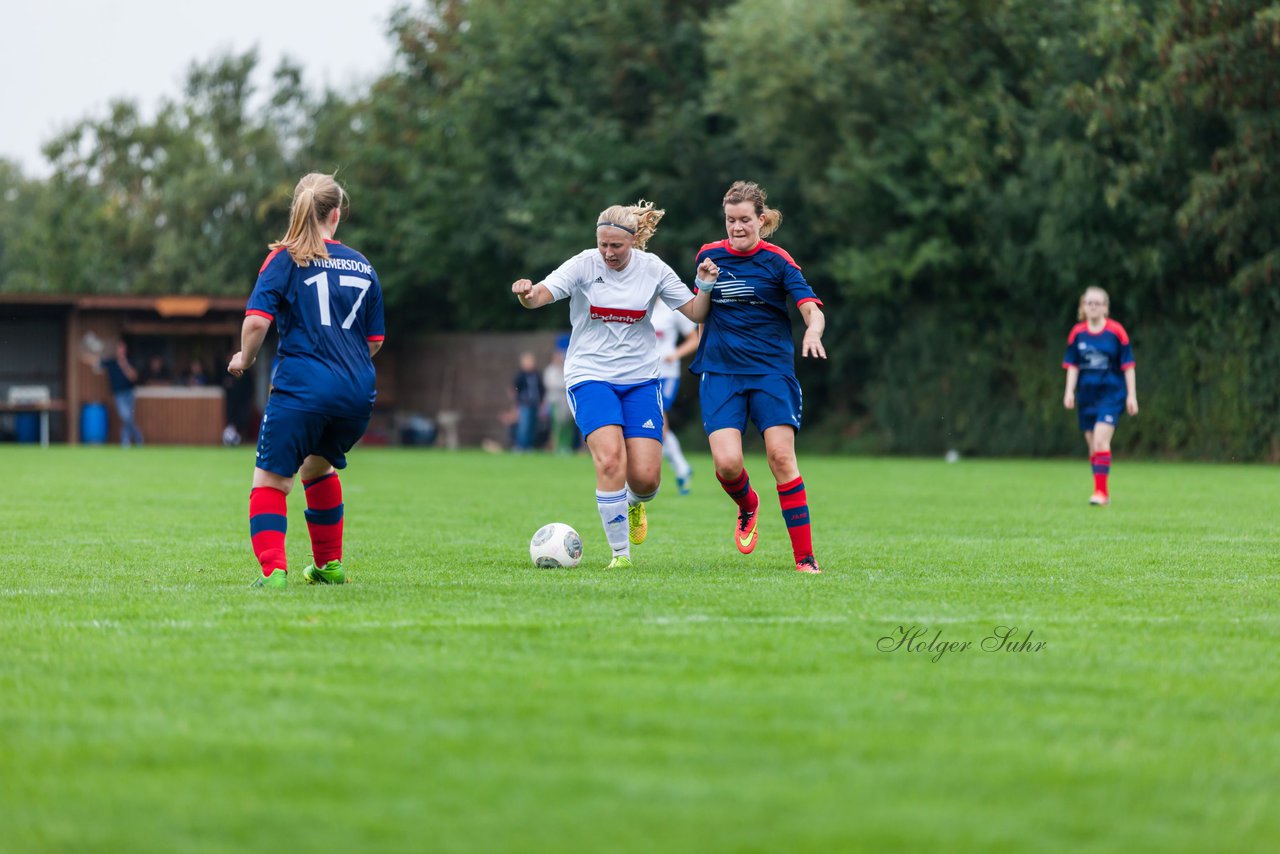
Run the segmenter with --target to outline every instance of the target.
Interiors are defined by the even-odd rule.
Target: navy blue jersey
[[[1077,395],[1109,396],[1126,396],[1127,392],[1123,374],[1126,369],[1135,365],[1134,358],[1128,334],[1118,322],[1108,319],[1100,332],[1094,333],[1089,330],[1087,323],[1078,323],[1070,332],[1063,361],[1063,368],[1079,368]]]
[[[368,416],[375,398],[375,374],[367,342],[383,341],[385,333],[382,296],[377,274],[363,255],[336,241],[326,241],[329,257],[313,259],[306,267],[297,265],[287,251],[276,249],[265,259],[245,313],[275,320],[279,334],[279,344],[272,379],[274,401],[289,408],[335,416]]]
[[[134,388],[136,383],[128,378],[119,364],[117,357],[113,356],[100,359],[100,366],[107,371],[110,387],[113,394],[128,392]]]
[[[785,250],[762,240],[747,254],[734,251],[726,239],[702,246],[695,262],[710,258],[721,270],[711,294],[711,306],[698,349],[689,369],[697,375],[706,372],[742,375],[794,375],[795,354],[787,302],[788,295],[798,305],[810,301],[822,304],[804,278],[799,267]]]

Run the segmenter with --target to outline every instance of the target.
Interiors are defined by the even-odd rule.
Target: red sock
[[[796,561],[806,557],[812,557],[813,553],[810,519],[806,492],[802,477],[798,477],[792,481],[778,485],[778,495],[783,517],[792,542],[793,552]]]
[[[307,506],[305,515],[312,545],[315,566],[322,567],[328,562],[342,559],[343,517],[344,508],[341,485],[335,471],[316,479],[303,482]]]
[[[753,512],[757,511],[759,502],[758,494],[751,488],[747,471],[744,468],[740,475],[731,481],[727,481],[716,474],[717,478],[725,492],[737,503],[740,508]]]
[[[1111,452],[1097,452],[1091,456],[1092,469],[1095,483],[1095,491],[1109,496],[1108,487],[1108,479],[1112,457]]]
[[[258,487],[251,490],[249,508],[249,516],[252,548],[262,568],[263,575],[267,576],[276,568],[287,570],[285,550],[285,540],[287,525],[287,499],[285,493],[273,487]]]

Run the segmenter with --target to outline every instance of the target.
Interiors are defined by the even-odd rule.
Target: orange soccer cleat
[[[811,574],[821,574],[822,571],[815,558],[811,555],[802,558],[796,562],[796,571]]]
[[[758,541],[757,523],[758,519],[758,506],[757,510],[751,511],[740,509],[735,528],[735,544],[740,552],[744,554],[750,554],[754,549]]]

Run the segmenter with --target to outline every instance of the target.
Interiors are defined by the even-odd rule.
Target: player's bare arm
[[[535,284],[529,279],[520,279],[512,284],[512,291],[522,306],[528,309],[536,309],[549,304],[554,301],[549,289],[542,283]]]
[[[699,265],[696,272],[696,284],[699,290],[695,297],[677,310],[683,314],[690,320],[696,323],[704,323],[709,313],[712,289],[718,279],[719,268],[710,258],[706,258]]]
[[[231,375],[239,377],[254,364],[272,322],[266,318],[259,315],[247,315],[242,326],[241,343],[241,350],[232,357],[228,365],[228,371]]]
[[[799,308],[803,319],[806,325],[806,330],[802,339],[801,356],[827,359],[826,352],[821,340],[825,327],[825,316],[816,302],[804,302]]]
[[[1075,408],[1075,391],[1077,384],[1079,373],[1078,367],[1072,366],[1067,367],[1066,385],[1063,400],[1064,408],[1070,410]]]
[[[1139,409],[1136,391],[1136,370],[1132,365],[1124,370],[1124,377],[1126,384],[1126,410],[1130,416],[1137,416]]]
[[[665,357],[666,362],[679,362],[686,356],[692,355],[698,348],[701,336],[701,328],[697,327],[684,338],[676,349]]]

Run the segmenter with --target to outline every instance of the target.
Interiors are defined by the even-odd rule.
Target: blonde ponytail
[[[270,244],[271,249],[285,248],[298,266],[307,266],[314,258],[328,258],[328,252],[322,227],[334,209],[342,205],[346,197],[344,191],[331,174],[309,173],[300,180],[294,191],[288,230],[283,238]]]
[[[601,212],[597,220],[597,228],[604,226],[617,227],[634,235],[634,247],[642,250],[656,231],[658,224],[665,214],[664,210],[656,208],[654,204],[641,199],[633,206],[614,205]]]

